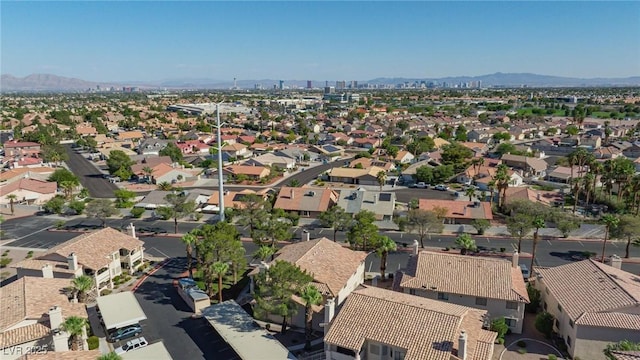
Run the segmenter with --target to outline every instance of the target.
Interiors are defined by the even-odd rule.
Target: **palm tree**
[[[590,196],[592,191],[595,191],[595,188],[593,186],[595,175],[591,173],[586,173],[582,179],[582,186],[586,196],[585,203],[586,206],[590,205],[589,204]]]
[[[538,216],[533,219],[533,220],[532,224],[534,229],[533,239],[532,256],[531,260],[530,271],[532,271],[534,264],[535,260],[536,252],[539,236],[539,230],[546,227],[545,219],[539,216]]]
[[[463,233],[458,236],[455,241],[455,244],[460,247],[460,251],[461,255],[466,255],[468,251],[475,251],[477,248],[475,241],[469,234],[465,233]]]
[[[60,188],[62,188],[64,193],[65,198],[70,202],[73,198],[73,191],[78,184],[77,181],[71,181],[67,180],[69,181],[62,181],[60,184]]]
[[[220,262],[219,261],[212,264],[212,270],[214,274],[217,274],[218,278],[218,301],[220,304],[223,300],[223,296],[222,294],[223,288],[223,279],[224,275],[228,272],[230,266],[226,263]]]
[[[313,307],[321,304],[323,299],[322,295],[317,288],[313,285],[310,284],[304,287],[300,295],[305,304],[305,350],[309,350],[311,347],[312,324],[313,316]]]
[[[72,280],[72,286],[74,290],[78,297],[78,301],[81,303],[85,303],[87,293],[92,290],[94,286],[94,282],[93,278],[87,275],[82,275],[77,277]]]
[[[493,204],[495,193],[494,194],[495,188],[495,182],[496,181],[492,180],[488,182],[487,187],[489,191],[489,193],[490,207],[493,208]]]
[[[158,190],[165,191],[172,191],[170,190],[174,187],[168,182],[164,181],[157,185],[158,189]]]
[[[12,217],[13,216],[15,212],[15,208],[14,207],[16,198],[17,200],[17,195],[13,194],[10,194],[5,197],[9,200],[10,204],[10,209]]]
[[[380,269],[382,282],[386,280],[386,276],[385,272],[387,263],[387,256],[390,251],[396,251],[397,247],[396,243],[391,239],[387,236],[381,236],[375,250],[377,255],[380,257]]]
[[[379,171],[376,176],[378,183],[380,187],[380,191],[382,191],[383,185],[385,184],[387,177],[387,176],[385,171]]]
[[[69,334],[72,339],[72,350],[75,351],[79,350],[80,345],[82,341],[82,337],[84,330],[87,325],[87,319],[76,316],[68,316],[61,325],[61,329]]]
[[[98,357],[97,360],[122,360],[122,357],[114,352],[109,352],[111,353],[104,354]]]
[[[254,254],[254,258],[260,259],[262,261],[266,261],[267,258],[271,257],[275,254],[276,250],[274,247],[267,245],[263,245],[258,248]],[[270,259],[273,260],[273,258]]]
[[[580,186],[581,183],[580,178],[571,178],[572,188],[572,189],[574,196],[574,200],[572,212],[574,215],[576,212],[577,205],[579,201],[581,187]]]
[[[152,181],[152,175],[154,171],[154,169],[148,166],[144,166],[142,170],[146,178],[149,182],[150,184]]]
[[[605,258],[606,245],[610,231],[618,226],[620,219],[616,215],[610,214],[606,214],[601,218],[601,222],[605,225],[605,234],[603,243],[601,260],[604,264]]]
[[[506,200],[506,190],[508,189],[510,178],[508,172],[508,167],[504,164],[499,164],[493,179],[497,188],[499,197],[498,207],[503,208],[505,204]]]
[[[182,241],[186,246],[187,263],[188,267],[189,275],[191,277],[193,277],[193,268],[192,263],[193,255],[192,257],[193,247],[197,242],[197,238],[194,234],[190,233],[187,233],[182,236]]]
[[[475,189],[471,187],[470,187],[465,190],[464,194],[469,197],[469,201],[472,201],[473,197],[475,194]]]

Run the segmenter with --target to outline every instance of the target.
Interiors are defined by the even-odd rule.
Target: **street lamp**
[[[221,127],[223,124],[220,123],[219,105],[224,102],[216,103],[216,125],[210,125],[217,129],[217,141],[218,163],[218,174],[219,206],[219,217],[220,221],[225,221],[224,204],[224,189],[223,185],[222,162],[222,150]]]

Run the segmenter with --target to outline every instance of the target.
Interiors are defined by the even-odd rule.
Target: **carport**
[[[116,329],[135,324],[147,318],[134,295],[131,291],[128,291],[119,293],[103,296],[97,298],[97,304],[103,319],[105,326],[107,330]]]

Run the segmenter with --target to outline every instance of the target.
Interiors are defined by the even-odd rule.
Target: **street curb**
[[[147,273],[136,282],[133,286],[130,291],[135,292],[140,285],[149,277],[159,270],[161,268],[169,263],[172,259],[173,258],[169,258],[156,265],[151,271]]]

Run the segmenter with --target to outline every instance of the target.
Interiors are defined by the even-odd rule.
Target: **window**
[[[475,303],[476,305],[485,306],[487,305],[487,298],[477,297]]]
[[[512,318],[505,318],[505,322],[509,328],[514,327],[517,325],[517,320]]]
[[[416,295],[416,293],[415,289],[409,289],[409,294],[412,295]]]
[[[439,300],[448,300],[449,298],[447,293],[439,292],[438,291],[437,298]]]
[[[507,309],[517,310],[518,308],[518,303],[516,302],[507,301],[506,306]]]
[[[375,344],[369,344],[369,350],[371,354],[375,355],[379,355],[380,351],[380,346]]]
[[[405,353],[400,351],[395,351],[393,354],[393,359],[396,360],[404,360],[405,356]]]
[[[383,358],[386,357],[389,351],[389,350],[388,346],[384,345],[382,345],[382,352],[381,354]]]

